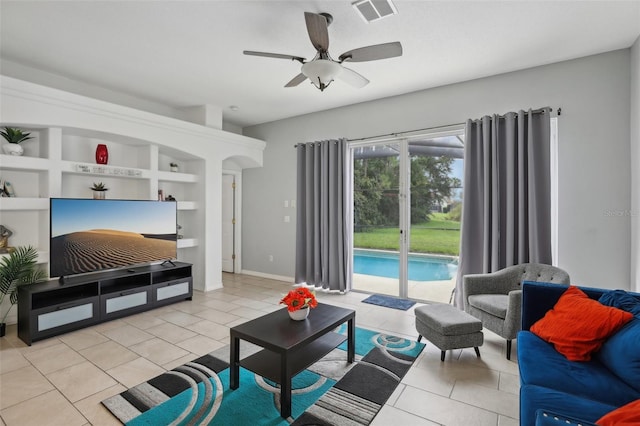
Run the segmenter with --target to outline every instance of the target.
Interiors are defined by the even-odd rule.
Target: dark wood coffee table
[[[230,333],[230,389],[239,388],[239,370],[240,366],[281,385],[281,417],[286,418],[291,415],[291,381],[293,377],[334,349],[347,339],[347,360],[350,364],[354,361],[355,345],[355,310],[319,303],[317,307],[311,310],[307,319],[303,321],[290,320],[286,307],[266,315],[231,328]],[[253,343],[265,349],[240,360],[240,339]],[[347,321],[347,337],[334,331],[336,327]]]

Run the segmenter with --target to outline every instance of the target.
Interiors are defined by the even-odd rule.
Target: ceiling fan
[[[315,56],[311,61],[307,62],[305,58],[297,56],[265,52],[243,51],[245,55],[259,56],[297,61],[302,64],[301,72],[285,85],[285,87],[294,87],[308,79],[322,92],[334,79],[338,78],[355,87],[360,88],[368,84],[369,80],[358,73],[342,65],[343,62],[363,62],[390,58],[402,55],[402,47],[400,42],[392,42],[358,48],[343,53],[335,61],[328,53],[329,44],[328,27],[333,20],[331,14],[304,12],[307,30],[310,40],[317,52]]]

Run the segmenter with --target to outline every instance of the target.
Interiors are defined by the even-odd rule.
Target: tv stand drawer
[[[165,282],[153,285],[154,298],[154,302],[159,305],[171,303],[177,300],[181,300],[190,299],[192,294],[192,278],[184,278],[168,282]]]
[[[32,341],[39,340],[95,324],[99,322],[99,297],[91,297],[70,302],[62,303],[33,310],[28,319],[21,324],[19,317],[18,332],[20,338],[30,345]]]
[[[134,313],[143,311],[148,309],[148,305],[150,301],[150,292],[148,288],[141,288],[132,290],[124,291],[120,293],[109,293],[111,294],[101,296],[101,310],[103,319],[111,319]]]
[[[93,318],[95,315],[94,309],[96,304],[90,301],[85,303],[81,302],[74,302],[72,307],[61,307],[51,312],[42,313],[37,315],[37,331],[40,332],[54,328]]]

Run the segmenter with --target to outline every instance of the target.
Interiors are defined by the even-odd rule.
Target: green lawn
[[[410,243],[410,252],[442,254],[453,255],[457,256],[459,254],[460,222],[450,221],[446,219],[446,215],[441,213],[434,213],[431,221],[411,226]],[[399,249],[399,228],[381,228],[365,232],[354,233],[354,248],[363,248],[397,250]]]

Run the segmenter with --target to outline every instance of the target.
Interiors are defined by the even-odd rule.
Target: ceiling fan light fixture
[[[335,61],[324,59],[319,59],[306,63],[302,67],[301,71],[319,90],[323,91],[342,71],[342,66]]]

